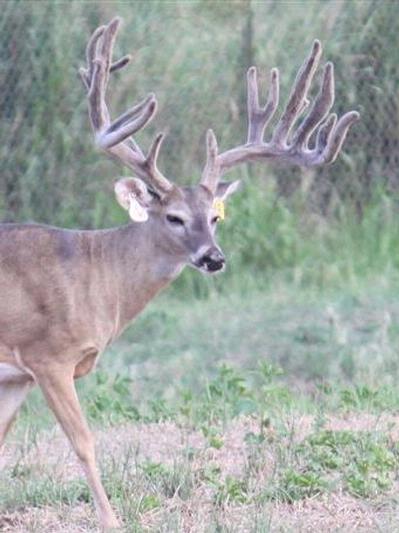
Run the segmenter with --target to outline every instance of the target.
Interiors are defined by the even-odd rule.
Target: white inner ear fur
[[[127,210],[131,219],[136,222],[144,222],[148,220],[148,208],[152,198],[148,191],[144,182],[137,178],[121,178],[115,185],[115,194],[120,205]]]
[[[147,221],[149,217],[148,214],[147,209],[140,204],[136,196],[132,192],[129,196],[129,208],[128,212],[131,219],[136,222],[143,222]]]

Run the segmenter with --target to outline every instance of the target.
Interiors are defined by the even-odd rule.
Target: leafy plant
[[[397,446],[392,443],[388,437],[377,433],[346,431],[320,430],[293,447],[289,456],[288,465],[284,464],[284,454],[274,484],[271,489],[265,492],[266,497],[291,501],[338,489],[346,491],[358,497],[369,498],[389,490],[392,486],[399,464],[399,451]]]
[[[89,389],[84,388],[83,399],[84,406],[89,418],[96,422],[107,422],[115,424],[124,421],[137,421],[141,418],[137,408],[133,405],[130,390],[131,379],[126,376],[117,375],[112,378],[103,371],[98,370],[94,375],[96,380]]]
[[[242,504],[247,503],[249,498],[245,481],[236,478],[231,476],[227,476],[223,482],[219,482],[214,496],[216,505],[226,505],[230,503]]]

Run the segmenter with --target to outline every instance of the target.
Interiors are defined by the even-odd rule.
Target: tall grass
[[[111,182],[122,170],[94,151],[88,123],[84,92],[76,75],[84,57],[84,45],[94,27],[118,14],[126,21],[117,42],[116,53],[132,52],[134,63],[111,83],[112,108],[116,114],[150,91],[156,91],[160,104],[160,111],[154,123],[138,136],[140,143],[147,147],[156,130],[166,130],[168,134],[161,161],[165,173],[183,183],[193,182],[198,179],[204,159],[204,132],[211,126],[215,128],[222,148],[241,143],[245,137],[245,71],[253,62],[259,66],[262,82],[266,84],[267,70],[276,65],[281,69],[282,97],[284,101],[297,69],[315,37],[323,38],[325,57],[336,63],[337,97],[335,108],[339,113],[354,107],[361,111],[362,120],[349,136],[345,152],[333,167],[314,171],[309,197],[321,211],[328,212],[343,197],[356,204],[359,210],[370,199],[375,185],[385,184],[390,190],[397,186],[397,106],[393,89],[399,77],[397,55],[399,37],[394,24],[399,8],[395,2],[341,2],[316,0],[310,3],[274,2],[248,2],[211,3],[201,0],[190,2],[166,2],[152,0],[148,2],[6,2],[0,20],[0,102],[2,125],[0,132],[0,220],[34,220],[67,226],[103,227],[119,223],[124,218],[112,200]],[[298,170],[274,170],[269,175],[278,177],[279,191],[287,194],[310,177]]]
[[[221,276],[205,280],[195,272],[187,270],[171,291],[179,292],[185,290],[201,295],[213,290],[220,292],[243,291],[257,287],[269,288],[279,282],[299,288],[323,291],[352,287],[363,287],[373,280],[397,285],[398,279],[399,256],[396,252],[399,248],[398,195],[380,189],[375,191],[373,197],[364,207],[362,216],[351,203],[340,203],[335,212],[327,218],[309,210],[306,197],[300,191],[287,199],[278,195],[276,184],[271,181],[267,184],[261,179],[249,181],[241,193],[232,199],[227,208],[227,219],[219,224],[220,242],[228,258],[227,271]]]

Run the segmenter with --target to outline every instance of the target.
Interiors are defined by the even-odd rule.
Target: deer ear
[[[116,182],[114,189],[116,197],[118,202],[124,209],[128,210],[131,219],[136,222],[145,222],[148,218],[148,209],[151,203],[152,197],[147,188],[146,184],[141,180],[137,178],[122,178]]]
[[[240,188],[241,183],[240,179],[232,182],[219,182],[215,193],[215,198],[219,199],[223,201],[227,199],[230,195],[234,193]]]

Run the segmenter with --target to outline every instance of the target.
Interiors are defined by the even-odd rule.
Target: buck
[[[299,71],[286,105],[268,142],[264,141],[264,131],[277,110],[279,96],[278,69],[271,70],[267,103],[259,104],[256,67],[249,68],[247,75],[248,103],[248,136],[245,144],[220,153],[212,129],[207,132],[207,159],[199,184],[191,187],[180,187],[164,176],[157,167],[157,158],[164,135],[157,136],[146,155],[131,136],[147,125],[156,112],[157,102],[153,93],[112,122],[104,99],[110,74],[128,64],[129,56],[112,63],[112,51],[120,21],[116,18],[95,30],[86,47],[87,67],[79,71],[87,93],[90,120],[98,147],[131,169],[135,177],[119,179],[115,186],[116,199],[129,214],[131,222],[123,227],[99,231],[69,230],[34,224],[2,224],[0,230],[0,445],[30,388],[38,385],[80,460],[92,492],[102,530],[119,526],[109,502],[96,467],[94,442],[80,407],[73,380],[85,375],[94,368],[99,356],[158,292],[174,280],[187,264],[208,275],[221,271],[226,260],[215,240],[215,228],[220,215],[217,205],[237,190],[238,182],[220,182],[221,176],[239,164],[254,161],[279,161],[306,166],[324,165],[333,162],[339,153],[349,128],[358,118],[358,112],[348,112],[339,119],[330,112],[334,99],[333,64],[325,64],[320,90],[309,108],[307,94],[321,55],[321,45],[316,39],[308,57]]]

